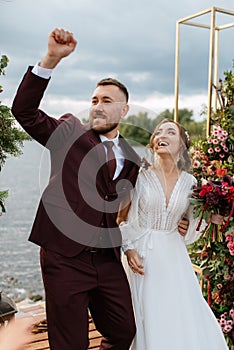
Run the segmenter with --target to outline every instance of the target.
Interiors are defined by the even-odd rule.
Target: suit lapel
[[[140,166],[140,157],[122,136],[120,134],[119,139],[119,144],[123,151],[125,159],[124,162],[124,166],[119,176],[124,177],[128,171],[129,171],[133,164]]]
[[[106,184],[109,188],[110,184],[107,174],[108,172],[106,161],[106,156],[105,152],[104,147],[100,139],[98,134],[96,134],[93,130],[89,129],[87,129],[87,138],[90,144],[91,148],[95,147],[95,152],[99,161],[99,165],[98,173],[101,172],[102,177],[105,181]],[[114,183],[120,179],[118,178],[124,178],[125,176],[130,170],[133,164],[140,166],[140,158],[139,156],[123,137],[119,134],[119,144],[123,152],[125,159],[123,168],[119,175],[111,184],[116,184]]]

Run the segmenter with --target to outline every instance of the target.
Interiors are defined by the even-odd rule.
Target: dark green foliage
[[[11,110],[8,106],[4,105],[0,102],[0,171],[6,160],[10,156],[16,157],[22,154],[23,141],[32,139],[26,134],[23,130],[18,128],[15,123],[15,119],[11,112]],[[9,61],[6,55],[2,55],[0,59],[0,75],[5,75],[5,69],[7,66]],[[8,191],[0,191],[0,214],[5,211],[4,199],[7,197]],[[3,91],[2,86],[0,86],[0,93]]]
[[[167,109],[154,118],[149,118],[147,112],[140,112],[136,115],[130,115],[122,120],[120,127],[120,133],[129,140],[132,140],[143,145],[147,145],[149,141],[150,136],[159,122],[165,118],[173,120],[174,118],[174,112]],[[192,117],[193,117],[193,112],[187,109],[183,109],[178,111],[179,121],[185,128],[189,133],[192,139],[205,135],[205,122],[195,122]]]

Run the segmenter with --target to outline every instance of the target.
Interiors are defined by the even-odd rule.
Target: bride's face
[[[157,128],[156,128],[154,140],[154,147],[158,155],[158,156],[166,154],[170,154],[173,158],[177,159],[179,154],[181,143],[180,131],[177,125],[171,122],[167,122],[162,124]]]

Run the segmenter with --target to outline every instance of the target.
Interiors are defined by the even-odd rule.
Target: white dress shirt
[[[45,79],[49,79],[51,77],[53,70],[54,69],[50,69],[42,67],[37,64],[33,67],[32,72],[32,73],[40,77]]]
[[[114,143],[113,148],[112,148],[115,155],[116,161],[116,168],[115,173],[113,179],[116,179],[119,175],[123,168],[124,164],[124,155],[122,150],[120,146],[119,145],[119,133],[117,130],[117,136],[113,139],[109,139],[103,135],[99,134],[99,136],[101,140],[101,142],[107,141],[111,141]],[[107,158],[107,148],[104,146],[106,154],[106,160]]]

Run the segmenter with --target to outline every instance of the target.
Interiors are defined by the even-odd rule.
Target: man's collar
[[[113,139],[109,139],[103,135],[99,134],[99,135],[101,142],[108,141],[113,141],[115,145],[118,145],[119,141],[119,131],[117,131],[117,136],[114,138]]]

